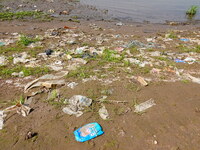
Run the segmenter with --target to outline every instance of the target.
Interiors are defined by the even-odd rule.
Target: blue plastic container
[[[90,123],[85,125],[74,131],[75,139],[80,142],[84,142],[92,139],[103,134],[104,133],[101,126],[98,123],[94,122],[95,123]]]
[[[175,62],[178,63],[187,63],[183,60],[179,59],[175,59]]]

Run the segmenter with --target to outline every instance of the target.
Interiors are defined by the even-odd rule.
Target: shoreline
[[[56,0],[51,0],[33,1],[35,2],[29,1],[23,2],[19,0],[12,0],[8,1],[4,0],[0,1],[1,5],[0,10],[0,12],[24,12],[29,11],[43,13],[47,15],[53,19],[58,21],[60,20],[65,21],[69,21],[69,20],[77,22],[82,21],[92,21],[117,22],[121,22],[127,24],[155,24],[184,25],[198,25],[200,24],[200,20],[196,20],[178,21],[179,20],[175,21],[166,20],[162,22],[153,22],[144,20],[138,21],[134,21],[134,20],[115,18],[114,16],[107,14],[109,13],[105,10],[98,9],[94,6],[86,5],[84,5],[79,2],[78,2],[71,0],[62,0],[64,1]],[[35,22],[34,19],[33,22]]]

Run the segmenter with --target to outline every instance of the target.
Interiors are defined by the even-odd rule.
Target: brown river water
[[[192,6],[193,5],[195,5],[200,6],[200,0],[80,0],[81,4],[94,6],[98,9],[108,10],[108,14],[114,18],[122,20],[127,20],[139,22],[148,21],[155,23],[162,23],[166,21],[166,20],[171,21],[187,21],[187,17],[185,15],[186,10]],[[198,12],[195,17],[194,19],[200,20],[200,13]]]

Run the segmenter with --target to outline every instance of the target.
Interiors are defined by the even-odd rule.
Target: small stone
[[[155,140],[154,139],[154,144],[157,145],[159,143]]]
[[[69,15],[69,11],[65,11],[67,10],[60,12],[59,15]]]
[[[11,10],[11,8],[10,7],[6,7],[6,10]]]

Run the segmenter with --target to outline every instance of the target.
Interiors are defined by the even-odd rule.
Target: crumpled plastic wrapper
[[[92,99],[90,99],[84,96],[79,95],[75,95],[72,97],[67,101],[69,105],[66,107],[62,109],[64,113],[71,115],[76,115],[76,117],[80,117],[83,113],[84,112],[80,111],[84,109],[84,107],[89,107],[92,103]]]

